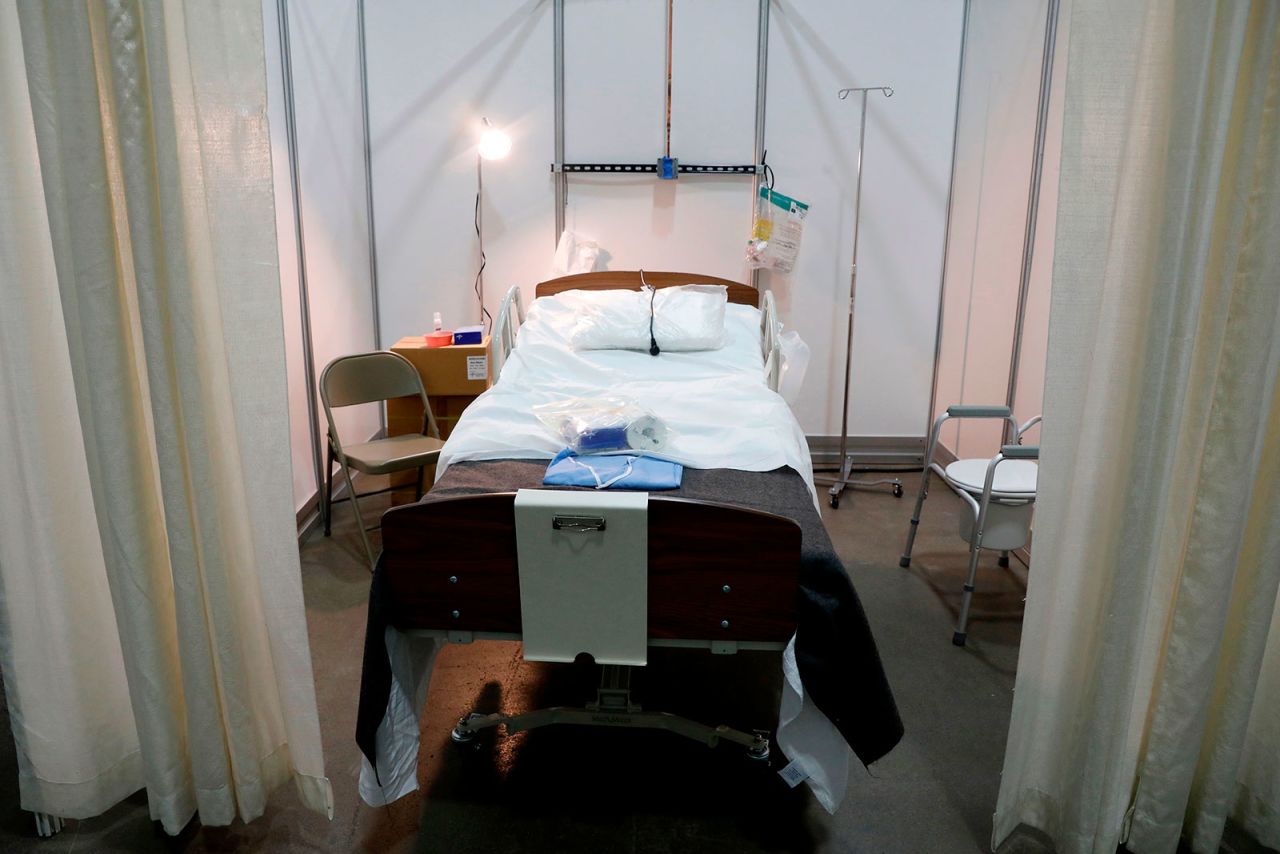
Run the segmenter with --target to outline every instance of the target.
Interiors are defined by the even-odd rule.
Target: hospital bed
[[[903,732],[862,609],[817,515],[806,448],[792,452],[792,463],[755,471],[687,468],[680,490],[649,495],[647,629],[649,646],[701,648],[720,655],[752,650],[781,651],[794,694],[791,718],[801,717],[800,737],[779,740],[787,755],[817,752],[802,725],[817,718],[868,763],[889,750]],[[368,758],[383,755],[375,734],[388,730],[381,706],[395,704],[396,656],[412,642],[455,643],[521,638],[522,624],[514,490],[539,487],[547,460],[495,453],[454,460],[422,502],[389,510],[382,519],[383,553],[374,577],[361,704],[361,745]],[[741,744],[752,758],[767,759],[771,750],[768,735],[708,726],[664,713],[642,711],[630,700],[627,669],[606,666],[596,702],[584,709],[550,709],[515,715],[468,715],[452,731],[455,741],[469,741],[481,729],[501,725],[510,733],[554,722],[662,728],[714,745],[722,740]],[[758,354],[743,352],[769,389],[776,390],[780,367],[779,326],[772,296],[742,284],[704,275],[645,272],[644,281],[658,288],[693,283],[725,285],[729,303],[758,310]],[[494,375],[498,376],[519,345],[525,311],[517,288],[506,295],[493,326]],[[564,277],[537,284],[536,297],[552,297],[569,290],[639,289],[641,273],[609,271]],[[362,793],[371,804],[396,798],[408,782],[392,783],[390,793],[377,793],[362,779]],[[822,780],[827,807],[843,793],[843,781]],[[835,777],[819,757],[809,759],[809,777]],[[455,429],[459,448],[467,448],[468,414]],[[695,374],[706,360],[689,356],[682,362]],[[627,363],[632,371],[646,371],[648,355]],[[419,691],[402,688],[407,704],[415,704]],[[777,442],[804,443],[797,424],[792,437]],[[756,392],[772,406],[776,394]]]

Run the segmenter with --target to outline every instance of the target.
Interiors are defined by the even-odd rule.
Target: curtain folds
[[[0,3],[0,271],[0,461],[8,483],[0,492],[0,667],[16,746],[23,803],[30,809],[71,817],[100,813],[141,786],[142,760],[125,677],[125,667],[92,498],[84,488],[88,471],[62,315],[15,5]],[[90,726],[81,726],[86,706],[97,708]]]
[[[1197,852],[1216,852],[1231,819],[1269,846],[1280,847],[1280,477],[1280,7],[1268,2],[1192,4],[1159,0],[1123,4],[1074,0],[1070,39],[1037,531],[1011,725],[994,834],[997,845],[1022,823],[1047,831],[1061,851],[1113,852],[1121,841],[1136,854],[1174,851],[1182,838]]]
[[[153,816],[174,834],[197,812],[206,825],[260,816],[269,792],[292,778],[309,807],[332,814],[332,795],[324,773],[292,511],[283,341],[260,4],[253,0],[218,3],[136,0],[22,3],[4,8],[4,125],[5,178],[28,171],[11,202],[29,236],[2,256],[5,280],[22,281],[15,314],[6,309],[0,363],[11,365],[33,346],[58,370],[48,381],[11,369],[0,402],[13,423],[4,448],[27,463],[28,507],[44,508],[71,536],[15,526],[5,532],[0,568],[8,624],[0,653],[24,767],[22,793],[25,808],[71,817],[94,815],[128,792],[145,787]],[[64,703],[62,725],[39,732],[17,726],[42,716],[64,684],[92,674],[112,704],[86,693]],[[94,746],[131,744],[131,752],[114,766],[93,755],[62,764],[57,755],[76,727],[103,735]],[[49,576],[32,595],[62,636],[53,648],[43,643],[51,628],[22,618],[9,592],[31,587],[34,566]],[[57,787],[105,778],[92,797],[53,798]],[[57,424],[65,450],[27,438]],[[78,612],[89,614],[98,644],[86,650]],[[41,670],[44,694],[10,686]],[[84,559],[61,559],[54,550],[65,535]],[[12,77],[24,73],[27,98],[18,98]],[[72,470],[66,478],[45,477],[49,464]]]

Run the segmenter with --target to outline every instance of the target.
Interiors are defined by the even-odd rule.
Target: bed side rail
[[[761,344],[765,365],[765,374],[768,387],[776,392],[779,386],[782,363],[782,356],[780,340],[781,328],[775,298],[771,290],[765,290],[763,294],[761,310]]]
[[[515,343],[518,328],[526,319],[519,285],[513,285],[505,294],[494,319],[492,330],[492,358],[494,362],[492,376],[495,383]]]
[[[650,640],[669,639],[785,643],[795,631],[800,554],[800,528],[792,519],[720,503],[652,496],[649,503],[648,623]],[[432,499],[395,508],[383,515],[383,567],[394,604],[393,622],[399,629],[520,633],[521,619],[513,492]]]

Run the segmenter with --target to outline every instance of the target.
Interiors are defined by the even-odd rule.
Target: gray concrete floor
[[[987,852],[1010,710],[1026,573],[996,568],[994,555],[983,555],[968,648],[958,649],[949,642],[968,555],[956,532],[961,503],[945,489],[936,489],[927,504],[912,569],[897,567],[917,475],[907,475],[904,499],[881,492],[848,493],[838,511],[823,506],[824,518],[866,608],[907,729],[902,744],[870,770],[854,769],[848,797],[835,816],[828,815],[803,788],[790,791],[771,770],[748,762],[727,746],[711,750],[663,733],[546,729],[459,748],[448,741],[449,728],[463,712],[583,702],[595,687],[588,667],[526,663],[513,642],[447,647],[440,655],[428,698],[419,768],[422,790],[382,809],[363,806],[355,792],[359,757],[353,738],[369,576],[348,507],[342,506],[333,538],[312,535],[302,546],[303,577],[327,770],[336,795],[333,821],[305,812],[288,786],[275,794],[263,819],[226,828],[191,827],[172,840],[152,824],[140,792],[101,817],[71,823],[54,839],[36,840],[31,816],[18,809],[15,760],[4,708],[0,709],[0,851],[233,851],[614,852]],[[700,651],[667,651],[655,657],[635,684],[641,702],[718,723],[761,729],[775,725],[779,685],[778,656],[761,652],[714,658]],[[775,751],[773,771],[784,764]]]

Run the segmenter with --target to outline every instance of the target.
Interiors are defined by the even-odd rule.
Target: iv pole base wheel
[[[901,482],[894,481],[892,490],[894,497],[900,498],[903,496],[904,492]]]
[[[899,559],[899,566],[902,568],[909,568],[911,564],[911,558],[904,556]]]
[[[952,641],[953,645],[960,647],[964,647],[966,642],[966,633],[957,631],[953,633]]]
[[[831,508],[836,509],[840,506],[840,495],[836,493],[832,493],[829,497],[829,504]]]

